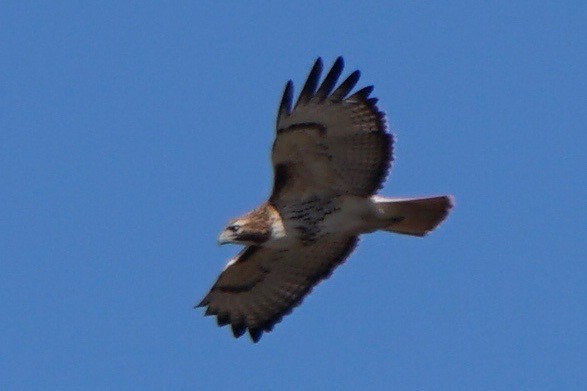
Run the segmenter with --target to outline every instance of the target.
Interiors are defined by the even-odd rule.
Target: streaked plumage
[[[247,245],[226,267],[198,307],[207,307],[205,315],[216,315],[219,326],[231,324],[234,336],[239,337],[247,331],[255,342],[298,305],[317,283],[329,276],[336,267],[344,261],[356,246],[360,234],[381,230],[417,236],[423,236],[443,221],[452,205],[452,196],[405,199],[393,199],[374,195],[382,186],[391,164],[393,137],[386,130],[384,115],[376,106],[377,99],[368,97],[374,88],[369,86],[350,94],[360,77],[359,71],[352,72],[337,88],[337,83],[343,69],[343,61],[340,56],[319,86],[322,64],[320,57],[315,63],[293,109],[293,82],[287,83],[278,112],[276,137],[272,150],[272,162],[274,169],[274,187],[268,201],[253,211],[230,222],[219,238],[219,243],[237,243]]]

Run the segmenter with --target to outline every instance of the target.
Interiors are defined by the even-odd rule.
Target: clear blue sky
[[[438,390],[587,389],[587,158],[587,7],[584,2],[441,2],[422,4],[308,2],[289,5],[264,2],[178,2],[164,6],[157,2],[38,2],[4,1],[0,9],[0,390],[68,389],[94,390],[115,389],[419,389]],[[239,340],[191,307],[202,298],[237,247],[218,247],[215,239],[227,220],[256,206],[268,196],[272,181],[269,154],[277,105],[285,82],[291,77],[299,88],[317,55],[330,65],[339,54],[345,56],[348,71],[362,70],[362,85],[372,84],[397,138],[396,163],[382,193],[395,196],[453,193],[457,207],[442,228],[424,239],[379,233],[365,237],[352,257],[256,346],[246,337]]]

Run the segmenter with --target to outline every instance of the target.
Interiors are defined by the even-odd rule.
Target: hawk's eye
[[[227,227],[227,229],[233,232],[237,232],[240,228],[240,225],[236,224],[232,224]]]

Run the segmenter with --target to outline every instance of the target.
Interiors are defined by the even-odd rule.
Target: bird
[[[218,244],[236,244],[245,246],[225,267],[210,290],[196,307],[205,307],[205,316],[216,316],[218,326],[230,325],[234,337],[238,338],[247,332],[255,343],[300,304],[317,284],[331,276],[333,270],[343,263],[357,246],[360,235],[380,231],[421,237],[433,230],[446,218],[454,203],[454,197],[447,195],[413,198],[390,198],[378,194],[389,172],[393,158],[394,136],[388,131],[385,115],[377,106],[378,99],[370,96],[374,87],[370,85],[351,93],[359,81],[361,71],[355,70],[339,84],[344,65],[343,57],[338,57],[320,84],[324,61],[318,56],[293,108],[293,81],[287,81],[277,113],[276,135],[270,152],[274,175],[272,191],[267,201],[247,214],[230,221],[218,238]]]

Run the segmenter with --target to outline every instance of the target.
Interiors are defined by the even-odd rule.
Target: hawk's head
[[[230,243],[248,245],[260,245],[268,240],[273,238],[275,230],[273,226],[276,221],[274,214],[277,213],[269,206],[265,206],[256,210],[241,217],[231,220],[226,228],[223,230],[218,239],[218,244],[223,244]]]

